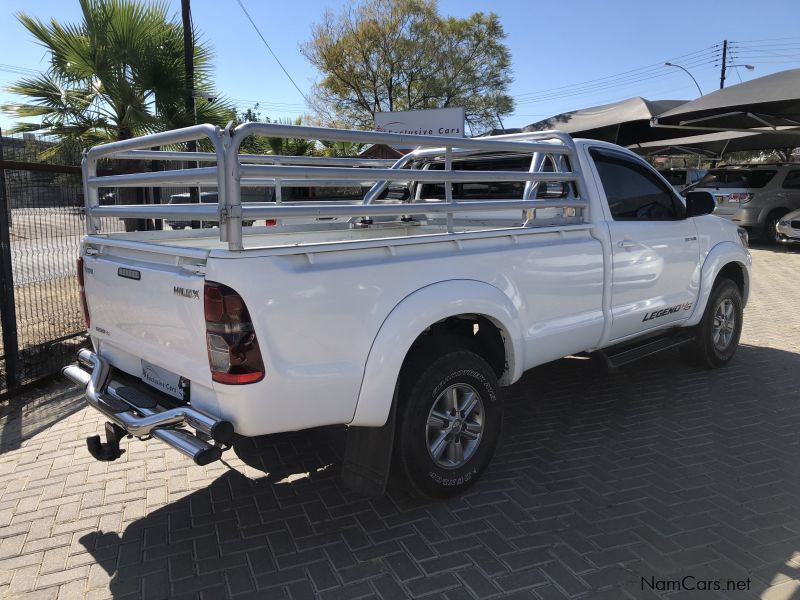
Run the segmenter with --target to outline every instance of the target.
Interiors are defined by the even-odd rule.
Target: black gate
[[[0,395],[5,395],[24,385],[57,373],[62,366],[72,361],[78,348],[85,342],[85,331],[76,277],[76,263],[81,237],[85,230],[80,170],[75,153],[56,152],[52,142],[30,135],[4,137],[0,132],[0,325],[2,329],[2,362],[0,366]]]

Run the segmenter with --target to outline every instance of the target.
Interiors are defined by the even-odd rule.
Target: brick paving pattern
[[[98,463],[87,454],[83,438],[100,430],[102,418],[87,409],[74,389],[57,383],[3,407],[0,434],[0,596],[34,598],[425,598],[800,598],[800,340],[800,252],[756,248],[752,294],[740,350],[731,365],[713,373],[685,366],[675,352],[646,360],[614,376],[602,374],[590,360],[567,359],[535,369],[508,391],[504,442],[488,472],[467,494],[442,503],[411,498],[396,481],[385,498],[369,499],[347,491],[336,480],[343,450],[343,430],[331,428],[247,440],[226,454],[225,461],[202,469],[160,443],[130,442],[121,461]],[[642,579],[661,584],[686,577],[722,582],[750,579],[749,591],[651,591]]]

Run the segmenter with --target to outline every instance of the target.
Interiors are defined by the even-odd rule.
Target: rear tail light
[[[204,290],[204,307],[208,356],[213,380],[224,384],[246,384],[260,381],[265,376],[265,370],[254,328],[246,305],[237,292],[227,286],[213,282],[206,282]]]
[[[84,268],[84,260],[82,256],[77,259],[77,276],[79,287],[80,297],[84,318],[85,325],[88,331],[90,327],[90,316],[86,299],[85,289]]]
[[[265,221],[265,225],[268,226],[276,226],[277,224],[277,220],[275,219],[266,219]]]

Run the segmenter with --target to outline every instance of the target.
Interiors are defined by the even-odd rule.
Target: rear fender
[[[691,317],[685,322],[683,326],[691,326],[699,323],[703,315],[716,279],[723,267],[730,263],[735,263],[740,266],[743,274],[744,287],[742,296],[745,306],[748,300],[750,284],[750,268],[752,264],[752,259],[749,253],[740,245],[730,241],[726,241],[715,245],[707,255],[702,268],[701,274],[700,291]]]
[[[508,385],[519,379],[524,369],[523,340],[517,309],[505,294],[492,285],[472,280],[449,280],[424,287],[406,297],[392,310],[383,323],[371,347],[367,360],[354,417],[349,425],[371,427],[380,427],[386,422],[392,402],[396,384],[404,359],[415,340],[430,326],[446,318],[463,314],[481,315],[492,321],[501,331],[505,348],[507,368],[500,381],[504,385]]]

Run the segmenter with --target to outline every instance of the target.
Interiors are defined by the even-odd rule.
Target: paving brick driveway
[[[110,464],[95,462],[85,451],[84,437],[99,430],[102,419],[84,408],[74,389],[56,384],[3,408],[0,439],[0,595],[34,597],[165,597],[352,598],[360,597],[533,598],[800,598],[800,253],[754,249],[755,278],[740,351],[729,367],[711,373],[684,366],[674,353],[640,363],[617,376],[600,375],[588,360],[567,359],[535,369],[509,391],[505,442],[486,476],[465,495],[443,503],[412,499],[397,482],[385,499],[367,499],[344,490],[336,480],[343,448],[342,430],[332,428],[266,437],[244,443],[226,455],[226,462],[201,469],[159,443],[132,442],[122,460]],[[652,591],[642,578],[659,590],[686,576],[685,584],[750,579],[748,592]]]

